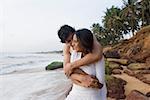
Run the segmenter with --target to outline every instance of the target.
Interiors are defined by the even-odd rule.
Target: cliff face
[[[142,62],[146,63],[145,62],[149,63],[150,61],[150,25],[148,26],[147,26],[143,28],[136,33],[136,35],[131,38],[127,40],[125,40],[116,45],[110,49],[104,53],[105,55],[108,51],[110,52],[115,52],[115,53],[117,52],[118,53],[120,58],[123,58],[128,59],[133,62]],[[110,53],[112,54],[114,53]]]

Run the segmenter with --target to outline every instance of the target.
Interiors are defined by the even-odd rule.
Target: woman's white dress
[[[72,89],[66,99],[67,100],[107,100],[106,97],[107,91],[105,81],[105,77],[104,58],[102,58],[102,59],[95,63],[90,64],[85,66],[81,66],[80,68],[87,73],[91,75],[93,75],[97,77],[100,83],[104,84],[103,85],[102,89],[100,89],[88,88],[84,87],[74,84],[73,85]],[[81,59],[81,54],[83,53],[74,51],[71,54],[71,62],[75,61],[76,60]]]

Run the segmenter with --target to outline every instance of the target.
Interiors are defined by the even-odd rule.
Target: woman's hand
[[[69,77],[70,77],[70,76],[73,71],[73,69],[71,67],[71,63],[67,63],[64,67],[65,68],[63,68],[66,76]]]

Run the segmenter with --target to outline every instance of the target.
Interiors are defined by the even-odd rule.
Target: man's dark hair
[[[93,35],[91,31],[87,29],[80,29],[82,30],[77,30],[75,33],[78,41],[79,41],[81,45],[84,50],[85,53],[89,53],[92,52],[93,48],[93,43],[94,39],[93,41]]]
[[[61,27],[58,31],[58,36],[63,44],[64,43],[65,43],[66,40],[70,34],[75,32],[75,29],[72,27],[68,25],[65,25],[61,26]]]

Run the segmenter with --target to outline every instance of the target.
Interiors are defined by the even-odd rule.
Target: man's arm
[[[97,61],[102,58],[103,53],[102,48],[102,47],[98,42],[95,37],[94,39],[94,45],[92,53],[90,53],[86,55],[82,58],[78,60],[71,63],[71,67],[72,69],[77,68],[79,68],[81,66],[93,63]]]
[[[65,44],[64,47],[63,51],[64,59],[63,66],[65,67],[67,63],[70,63],[70,45],[69,44]]]
[[[66,76],[69,77],[67,73],[72,73],[70,71],[72,70],[68,70],[71,68],[66,66],[69,64],[70,64],[70,45],[69,44],[65,44],[64,46],[63,53],[64,57],[63,64],[63,69]]]
[[[81,86],[90,88],[94,88],[101,89],[103,85],[103,84],[100,83],[96,77],[92,77],[89,75],[85,75],[73,73],[74,74],[71,74],[70,78],[72,81],[74,83]]]

